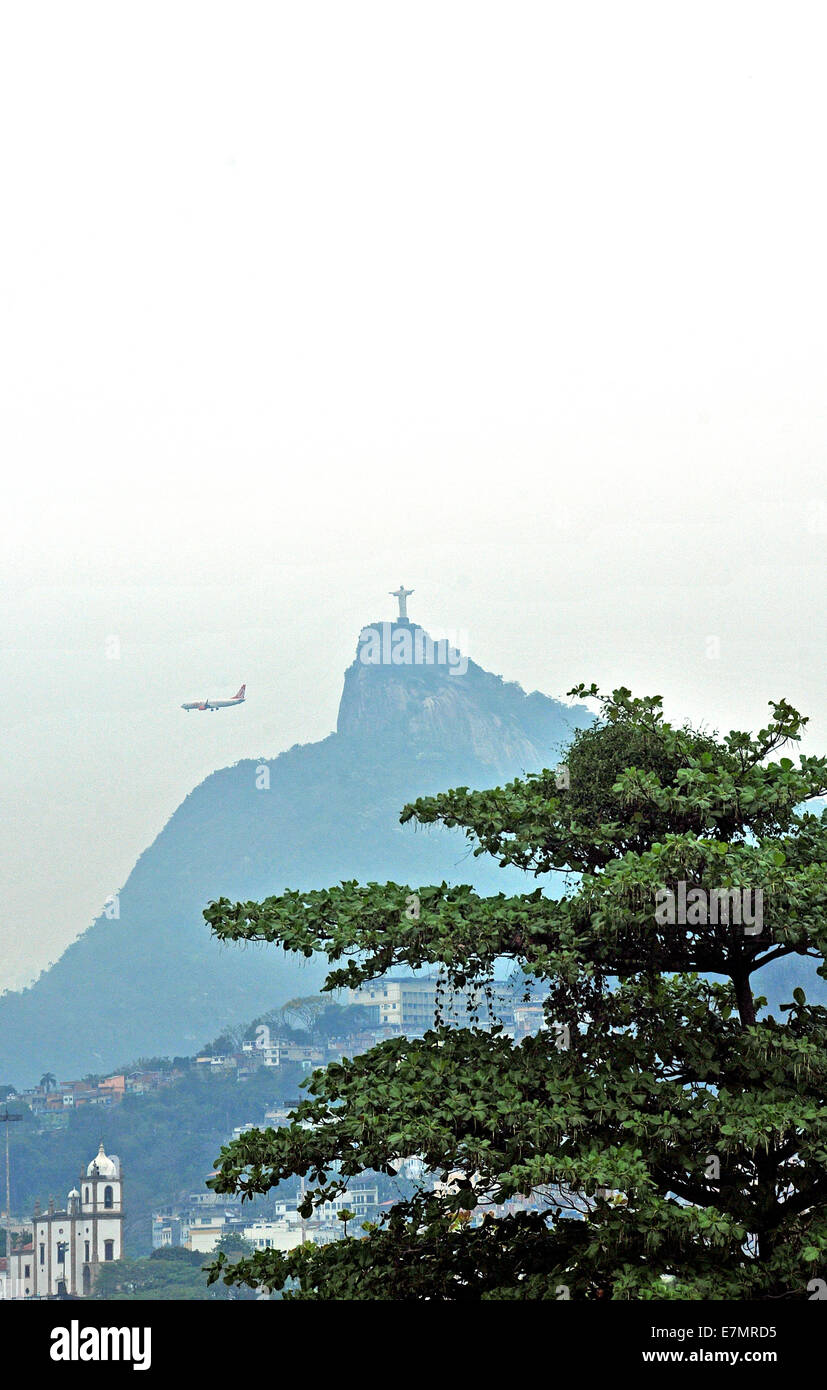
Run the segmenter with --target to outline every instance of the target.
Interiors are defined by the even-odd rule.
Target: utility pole
[[[7,1288],[11,1297],[11,1220],[10,1197],[10,1162],[9,1139],[9,1123],[23,1120],[22,1114],[10,1114],[7,1105],[4,1112],[0,1117],[0,1121],[6,1125],[5,1134],[5,1166],[6,1188],[6,1254]]]

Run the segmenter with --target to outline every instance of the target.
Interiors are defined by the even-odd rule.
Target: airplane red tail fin
[[[246,688],[246,684],[243,684],[233,699],[239,699],[243,700],[245,697]]]

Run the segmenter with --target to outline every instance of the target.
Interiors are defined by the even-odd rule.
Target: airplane
[[[235,696],[228,700],[222,701],[216,701],[206,700],[202,702],[194,702],[182,704],[181,708],[187,711],[195,710],[202,711],[208,710],[213,711],[221,708],[232,707],[239,705],[245,701],[246,695],[246,684],[243,684]]]

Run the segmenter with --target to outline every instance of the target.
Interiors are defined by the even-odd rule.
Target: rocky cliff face
[[[529,770],[548,765],[570,740],[573,730],[591,721],[584,706],[567,707],[537,692],[528,696],[516,682],[507,683],[480,667],[446,641],[434,642],[420,626],[404,622],[371,624],[361,632],[354,661],[346,672],[337,726],[338,734],[351,737],[393,738],[407,743],[414,757],[423,758],[438,752],[450,757],[462,756],[478,761],[497,776],[513,776],[516,770]]]
[[[120,918],[98,919],[30,989],[0,997],[0,1082],[28,1084],[50,1069],[64,1078],[108,1070],[139,1056],[190,1054],[227,1023],[242,1021],[321,985],[327,963],[298,961],[277,949],[221,945],[210,938],[201,910],[212,898],[255,899],[289,888],[321,888],[345,878],[397,881],[415,886],[434,881],[472,882],[482,892],[525,890],[524,876],[469,857],[463,836],[434,827],[424,834],[398,823],[405,802],[456,785],[485,786],[556,762],[576,727],[589,720],[587,712],[520,689],[453,652],[428,647],[427,635],[408,622],[363,629],[354,662],[346,673],[337,732],[319,743],[292,748],[269,761],[270,789],[261,790],[257,762],[245,761],[213,773],[188,796],[135,866],[119,896]]]

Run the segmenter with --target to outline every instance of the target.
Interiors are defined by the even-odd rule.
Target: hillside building
[[[480,1023],[483,1027],[488,1015],[487,1002],[483,992],[451,989],[434,977],[424,976],[379,978],[349,991],[348,1003],[366,1008],[370,1025],[411,1036],[424,1033],[435,1026],[437,1002],[444,1022],[456,1026],[468,1026],[469,1012],[474,1006],[479,1011]]]
[[[80,1188],[73,1187],[68,1195],[65,1208],[57,1209],[51,1199],[45,1212],[36,1204],[31,1226],[31,1241],[12,1253],[6,1262],[3,1284],[4,1297],[14,1299],[43,1299],[67,1296],[88,1297],[93,1293],[100,1265],[121,1258],[123,1251],[123,1178],[120,1161],[116,1155],[106,1155],[102,1142],[98,1153],[80,1176]]]

